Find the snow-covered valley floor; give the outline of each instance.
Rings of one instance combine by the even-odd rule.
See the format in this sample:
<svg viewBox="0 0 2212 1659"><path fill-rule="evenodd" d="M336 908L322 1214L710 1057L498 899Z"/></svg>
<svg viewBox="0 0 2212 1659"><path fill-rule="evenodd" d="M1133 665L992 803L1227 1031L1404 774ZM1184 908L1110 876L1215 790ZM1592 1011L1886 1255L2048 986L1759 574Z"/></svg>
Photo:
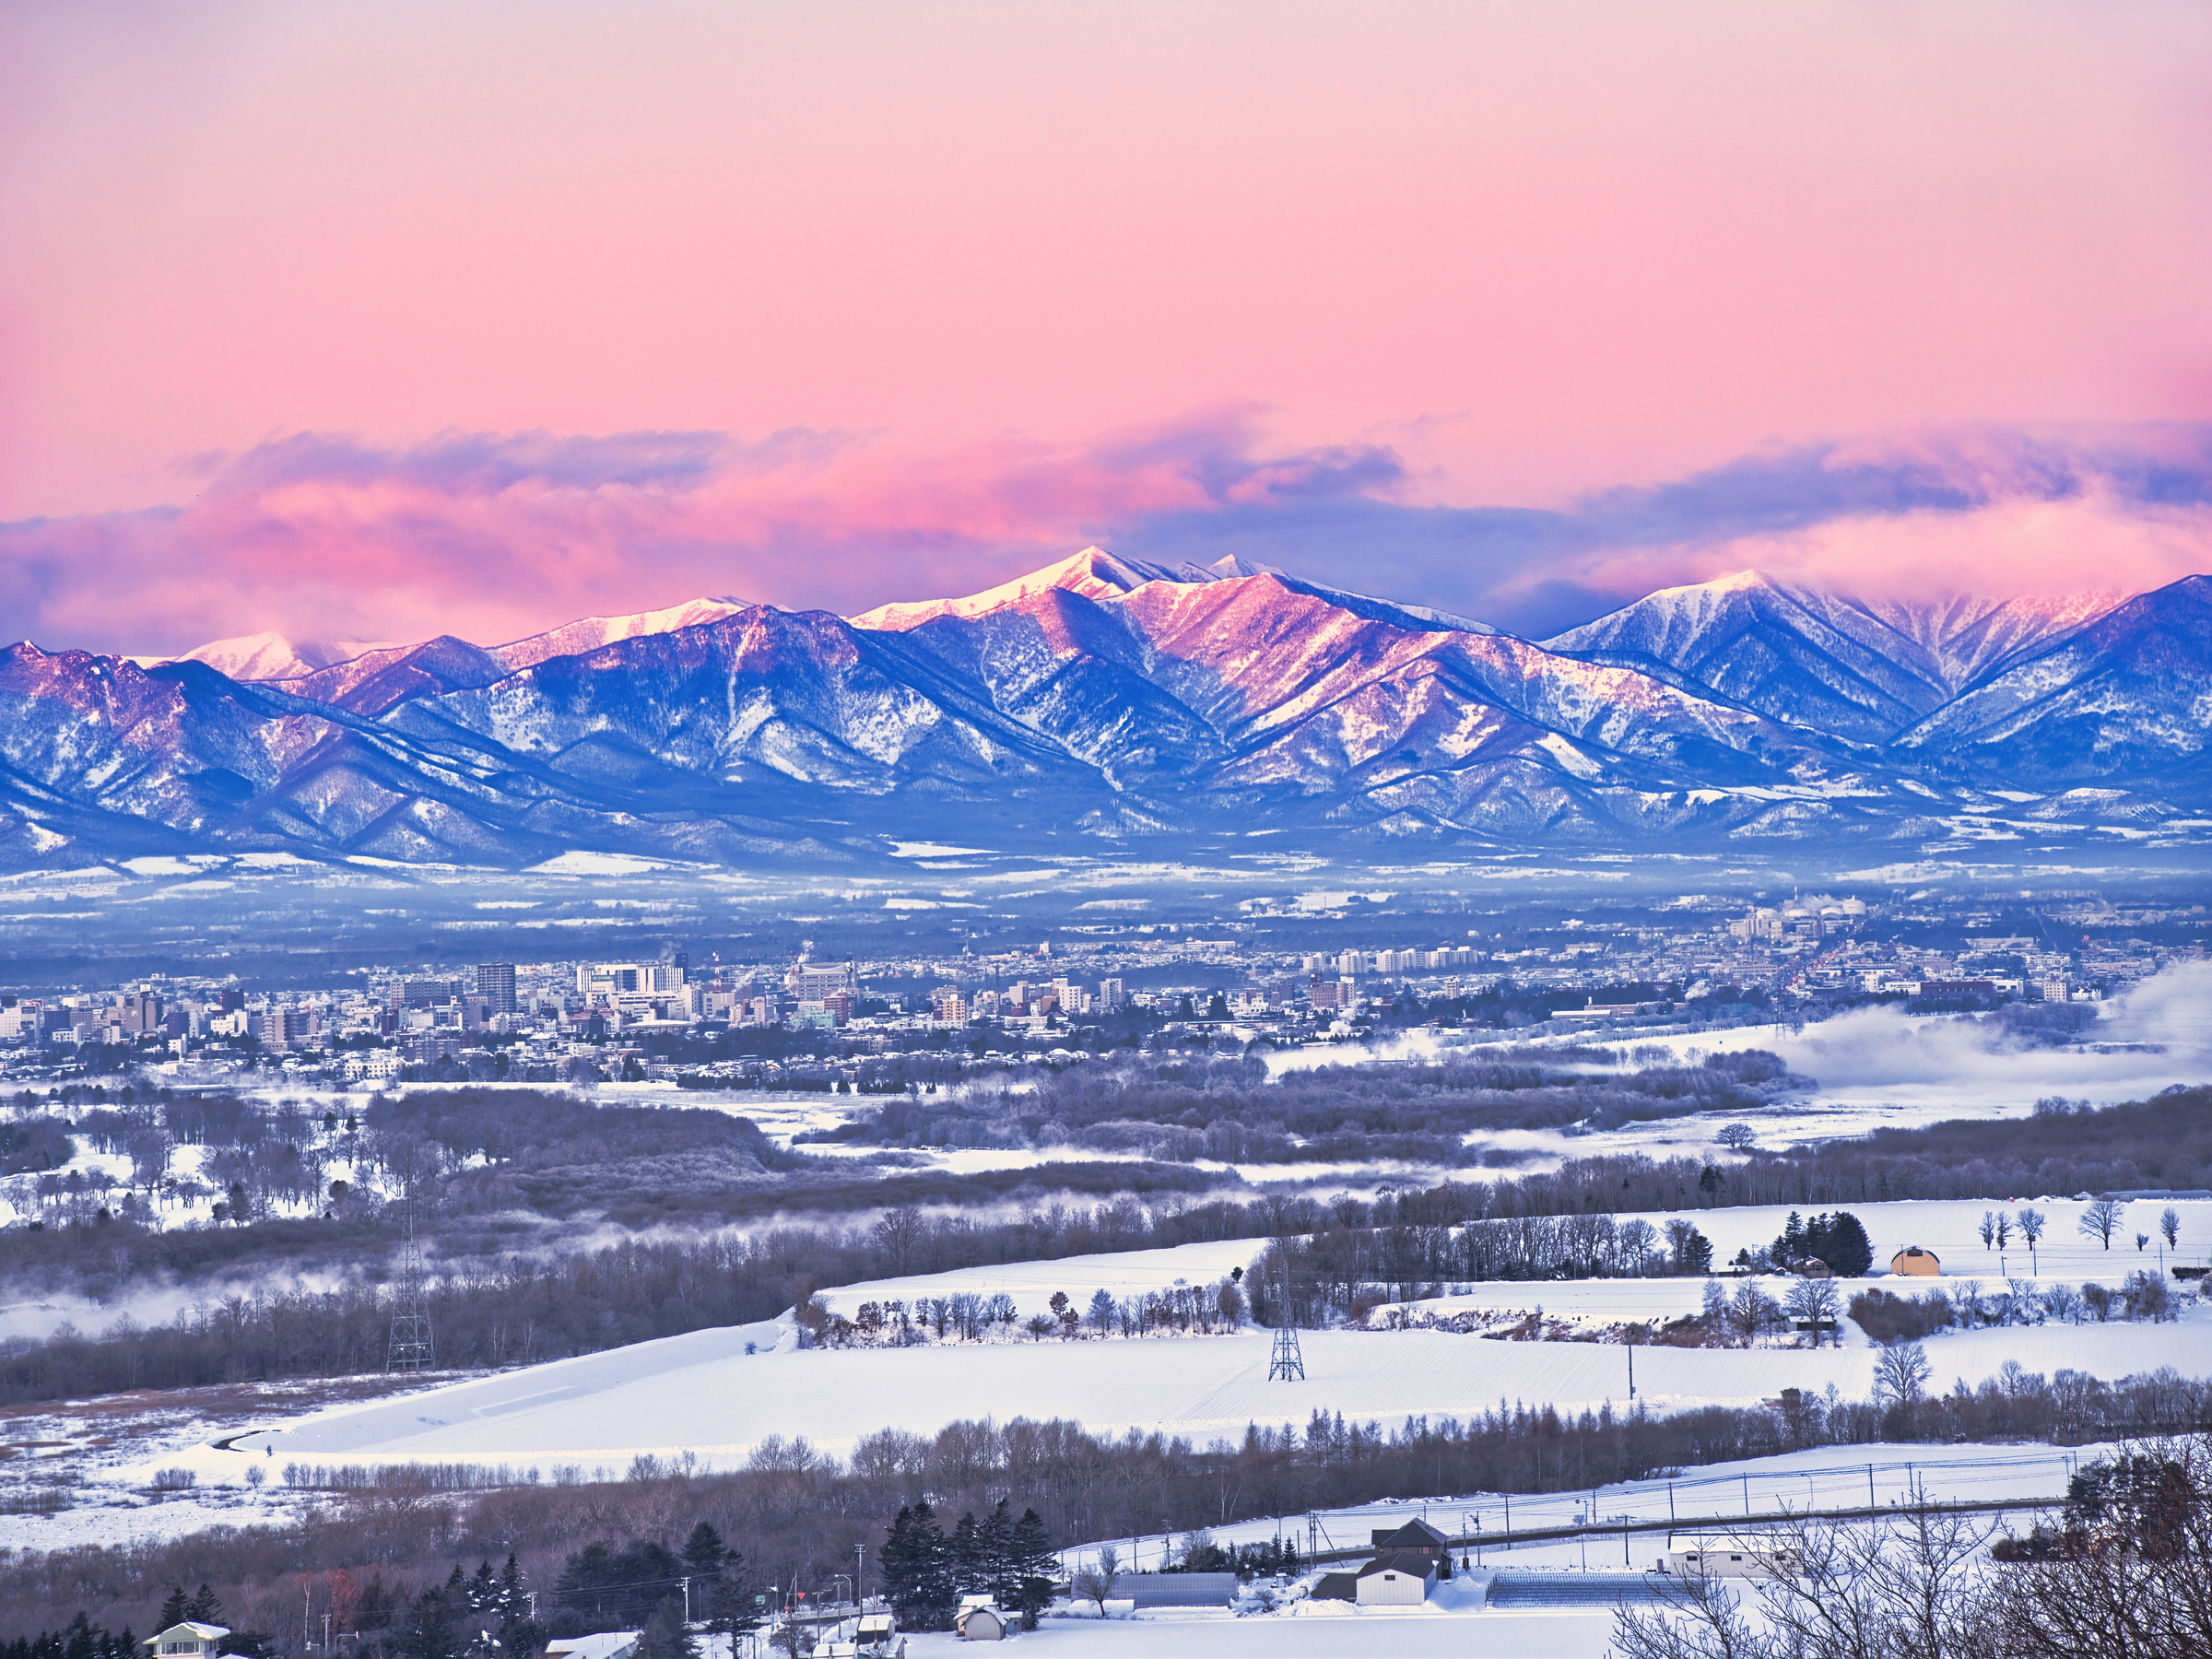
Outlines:
<svg viewBox="0 0 2212 1659"><path fill-rule="evenodd" d="M797 1349L788 1325L708 1331L466 1382L401 1401L339 1407L170 1459L218 1485L241 1480L247 1464L465 1462L618 1476L636 1454L694 1454L709 1466L732 1466L773 1435L843 1453L861 1437L886 1426L927 1435L955 1418L1065 1418L1098 1432L1238 1439L1250 1423L1302 1425L1317 1409L1395 1428L1409 1417L1462 1418L1518 1401L1571 1411L1628 1405L1628 1348L1606 1343L1496 1341L1433 1331L1303 1333L1304 1382L1268 1381L1269 1334L940 1346L865 1350ZM2043 1373L2065 1367L2110 1378L2171 1366L2188 1375L2212 1373L2212 1309L2192 1307L2177 1323L1995 1328L1931 1341L1935 1388L1996 1376L2009 1360ZM1862 1397L1872 1392L1873 1350L1852 1347L1633 1350L1639 1400L1660 1412L1705 1403L1752 1406L1790 1388Z"/></svg>

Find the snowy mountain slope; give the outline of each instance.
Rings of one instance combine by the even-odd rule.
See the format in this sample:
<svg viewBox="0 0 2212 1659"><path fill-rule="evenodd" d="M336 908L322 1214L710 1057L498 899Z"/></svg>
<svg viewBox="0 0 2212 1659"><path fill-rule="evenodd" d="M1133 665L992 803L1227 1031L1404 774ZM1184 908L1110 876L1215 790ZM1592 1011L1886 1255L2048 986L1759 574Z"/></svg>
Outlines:
<svg viewBox="0 0 2212 1659"><path fill-rule="evenodd" d="M2049 640L2110 604L2102 595L2059 601L1867 602L1777 582L1754 571L1700 584L1662 590L1606 616L1545 641L1547 650L1638 670L1800 725L1863 742L1884 742L1937 709L1994 664Z"/></svg>
<svg viewBox="0 0 2212 1659"><path fill-rule="evenodd" d="M2015 658L1899 738L1899 753L1947 764L1966 773L2039 788L2132 782L2163 794L2196 794L2212 769L2212 579L2193 576L2121 604L2041 652Z"/></svg>
<svg viewBox="0 0 2212 1659"><path fill-rule="evenodd" d="M1090 776L1023 728L1004 719L937 663L900 641L861 631L825 613L792 613L757 606L712 624L617 641L586 655L552 659L496 681L408 706L401 724L426 736L458 728L571 776L597 778L659 771L725 784L753 784L774 777L825 792L883 794L920 780L978 789L1050 782L1080 790L1095 787Z"/></svg>
<svg viewBox="0 0 2212 1659"><path fill-rule="evenodd" d="M294 641L272 631L206 642L177 657L140 656L130 659L142 667L152 667L167 662L198 661L236 680L279 680L302 677L381 647L381 641Z"/></svg>
<svg viewBox="0 0 2212 1659"><path fill-rule="evenodd" d="M1754 713L1697 698L1630 672L1560 659L1522 641L1442 629L1410 630L1349 608L1289 580L1269 574L1206 583L1152 583L1097 602L1064 590L1044 592L978 619L939 618L906 635L989 687L994 706L1100 770L1118 788L1142 790L1200 813L1265 801L1270 811L1350 823L1384 817L1503 831L1618 823L1618 808L1600 803L1606 790L1641 797L1746 780L1779 785L1828 775L1855 758Z"/></svg>
<svg viewBox="0 0 2212 1659"><path fill-rule="evenodd" d="M1746 577L1661 593L1544 645L1235 561L1171 570L1091 550L982 595L851 619L719 600L583 622L489 651L453 637L374 649L282 682L238 682L196 661L158 666L21 645L0 656L0 855L13 862L215 844L522 863L572 845L695 857L936 833L954 823L1122 833L1276 828L1618 845L1733 837L1805 842L1863 835L1936 841L2106 822L2137 832L2212 807L2212 626L2202 578L2120 605L1880 606ZM1950 682L1980 663L1982 678L1954 699Z"/></svg>
<svg viewBox="0 0 2212 1659"><path fill-rule="evenodd" d="M279 682L279 689L361 714L377 715L406 700L491 683L506 674L505 666L488 652L451 636L442 636L418 644L381 648L302 677Z"/></svg>
<svg viewBox="0 0 2212 1659"><path fill-rule="evenodd" d="M1936 665L1946 692L1954 696L2006 662L2037 652L2057 639L2109 612L2127 597L2120 593L2099 591L2065 596L2019 596L2000 602L1964 596L1916 605L1878 599L1853 602L1920 644Z"/></svg>
<svg viewBox="0 0 2212 1659"><path fill-rule="evenodd" d="M536 635L492 647L488 653L511 672L556 657L582 654L613 641L644 635L668 633L716 621L750 607L746 601L725 595L698 598L664 609L625 615L585 618Z"/></svg>
<svg viewBox="0 0 2212 1659"><path fill-rule="evenodd" d="M40 853L73 856L222 848L281 848L314 855L521 864L572 845L622 845L693 856L730 855L810 839L805 826L699 815L660 823L638 809L653 805L620 788L591 788L506 751L441 732L436 743L335 706L229 679L195 662L144 670L126 660L18 646L0 653L0 806L67 844L41 846Z"/></svg>
<svg viewBox="0 0 2212 1659"><path fill-rule="evenodd" d="M1058 590L1095 599L1128 592L1149 582L1206 582L1223 576L1253 573L1234 559L1221 562L1226 569L1211 569L1182 561L1170 565L1120 557L1093 546L1058 562L980 593L960 597L887 604L849 618L854 627L874 630L906 631L945 616L976 619L1017 606L1037 594Z"/></svg>
<svg viewBox="0 0 2212 1659"><path fill-rule="evenodd" d="M379 667L429 642L359 641L296 642L272 631L208 642L177 657L141 655L130 659L144 668L168 662L200 661L238 681L300 681L375 653ZM486 654L505 670L519 669L556 656L578 654L616 640L671 631L715 620L747 607L743 600L720 596L698 598L661 610L580 618L556 629L489 648ZM376 671L374 667L352 677L359 680ZM467 643L441 636L455 644Z"/></svg>

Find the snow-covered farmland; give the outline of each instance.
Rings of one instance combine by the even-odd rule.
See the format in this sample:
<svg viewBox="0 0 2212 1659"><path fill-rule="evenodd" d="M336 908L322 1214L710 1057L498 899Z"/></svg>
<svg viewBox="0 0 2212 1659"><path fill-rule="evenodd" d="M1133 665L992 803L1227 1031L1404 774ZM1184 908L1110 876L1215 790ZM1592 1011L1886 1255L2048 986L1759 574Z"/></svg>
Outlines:
<svg viewBox="0 0 2212 1659"><path fill-rule="evenodd" d="M1269 1334L1065 1342L950 1344L880 1349L799 1349L787 1324L705 1331L467 1382L394 1404L346 1407L242 1437L234 1452L206 1447L185 1460L206 1480L241 1477L246 1456L329 1463L462 1461L618 1475L635 1454L694 1454L710 1465L730 1466L771 1436L801 1437L831 1453L884 1426L926 1434L957 1418L1069 1417L1096 1431L1239 1437L1252 1421L1300 1425L1317 1409L1396 1425L1408 1417L1464 1418L1509 1401L1550 1402L1565 1412L1628 1402L1628 1348L1597 1343L1493 1341L1446 1333L1338 1330L1303 1333L1304 1382L1268 1381ZM1994 1376L2009 1359L2041 1371L2064 1366L2112 1378L2169 1365L2192 1374L2212 1371L2212 1310L2192 1308L2177 1324L1988 1329L1931 1342L1936 1386ZM1755 1405L1791 1387L1861 1397L1871 1392L1873 1351L1845 1348L1635 1349L1638 1397L1658 1411L1700 1404Z"/></svg>

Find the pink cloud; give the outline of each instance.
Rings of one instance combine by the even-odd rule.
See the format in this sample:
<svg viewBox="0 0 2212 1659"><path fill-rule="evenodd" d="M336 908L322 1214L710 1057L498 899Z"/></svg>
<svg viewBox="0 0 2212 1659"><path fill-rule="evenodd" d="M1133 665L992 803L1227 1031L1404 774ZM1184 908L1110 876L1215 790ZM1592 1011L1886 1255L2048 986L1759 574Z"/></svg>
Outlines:
<svg viewBox="0 0 2212 1659"><path fill-rule="evenodd" d="M182 649L211 637L274 629L296 638L413 638L443 631L492 642L585 615L647 608L710 593L846 612L995 579L1146 516L1350 493L1391 484L1398 470L1386 452L1335 450L1311 456L1253 459L1251 418L1232 410L1088 447L1003 439L919 457L861 436L790 431L746 444L702 433L634 433L602 439L447 434L404 451L302 434L232 457L200 458L201 492L177 508L18 524L0 531L0 557L16 567L28 606L7 621L41 641L145 652Z"/></svg>

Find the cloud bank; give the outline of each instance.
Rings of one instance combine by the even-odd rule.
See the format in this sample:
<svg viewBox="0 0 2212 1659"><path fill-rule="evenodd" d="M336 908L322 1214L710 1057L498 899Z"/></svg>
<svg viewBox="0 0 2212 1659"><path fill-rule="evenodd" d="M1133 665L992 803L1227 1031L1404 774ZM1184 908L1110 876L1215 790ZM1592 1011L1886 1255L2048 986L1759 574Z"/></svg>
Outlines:
<svg viewBox="0 0 2212 1659"><path fill-rule="evenodd" d="M1962 1018L1913 1018L1887 1006L1857 1010L1771 1043L1795 1070L1818 1078L1824 1096L1875 1097L1903 1091L1942 1105L1927 1116L1973 1115L1997 1109L2018 1110L2046 1095L2105 1104L2147 1098L2169 1087L2212 1082L2212 963L2188 962L2169 967L2109 1004L2080 1043L2053 1048L2006 1041L2000 1027Z"/></svg>
<svg viewBox="0 0 2212 1659"><path fill-rule="evenodd" d="M1269 443L1259 410L1231 407L1077 444L1012 437L921 453L872 433L794 429L750 440L713 431L638 431L597 436L449 432L404 448L308 432L191 463L197 493L161 509L0 524L0 631L53 647L177 652L211 638L271 629L296 638L418 638L442 631L494 642L587 614L642 609L713 593L841 611L985 587L1092 541L1137 556L1209 560L1234 552L1325 582L1453 608L1539 638L1657 588L1756 567L1782 579L1875 596L2144 590L2212 567L2212 426L1958 429L1766 453L1660 484L1605 490L1554 509L1424 504L1418 473L1387 444L1287 448Z"/></svg>

